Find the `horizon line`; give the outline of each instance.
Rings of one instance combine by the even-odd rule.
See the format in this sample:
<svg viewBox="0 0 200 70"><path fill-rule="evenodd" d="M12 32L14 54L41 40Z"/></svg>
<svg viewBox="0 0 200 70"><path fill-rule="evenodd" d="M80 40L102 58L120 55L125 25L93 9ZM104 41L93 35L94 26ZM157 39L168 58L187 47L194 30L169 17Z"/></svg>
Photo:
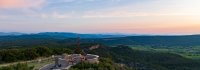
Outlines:
<svg viewBox="0 0 200 70"><path fill-rule="evenodd" d="M45 33L69 33L82 34L96 34L109 35L137 35L135 36L140 35L150 35L157 36L155 35L160 36L158 35L165 36L171 36L175 35L176 36L189 35L200 35L200 33L196 33L186 34L177 34L179 33L175 34L171 33L173 34L159 34L145 33L147 34L143 33L130 33L116 32L107 32L99 33L95 33L81 32L69 32L65 31L67 32L61 31L50 31L36 32L14 32L16 31L10 32L6 32L0 31L0 33L17 33L28 34L32 34Z"/></svg>

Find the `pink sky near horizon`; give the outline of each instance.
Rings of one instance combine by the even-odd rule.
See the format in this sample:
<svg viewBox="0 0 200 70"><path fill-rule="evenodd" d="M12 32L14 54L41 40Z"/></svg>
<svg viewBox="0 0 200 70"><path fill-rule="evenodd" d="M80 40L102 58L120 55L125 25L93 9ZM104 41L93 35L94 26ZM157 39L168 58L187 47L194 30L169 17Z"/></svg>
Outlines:
<svg viewBox="0 0 200 70"><path fill-rule="evenodd" d="M58 0L62 2L55 2L58 3L67 3L63 5L65 6L54 5L53 0L42 0L0 0L0 32L25 32L29 33L34 32L67 32L90 33L118 33L141 34L200 34L200 0L175 0L171 1L167 0L158 0L152 1L144 0L145 2L140 2L135 4L114 6L110 7L110 4L107 6L111 8L101 8L91 5L92 10L88 10L89 3L83 4L88 11L79 11L79 9L85 8L80 5L71 5L76 7L66 9L65 11L62 7L68 7L68 4L78 1L80 1L74 4L79 4L85 1L79 0ZM96 1L98 0L85 0L87 2ZM74 8L78 7L78 11ZM55 6L52 9L52 5ZM110 1L114 2L115 0ZM115 3L111 3L111 5L113 4ZM56 10L50 10L55 9Z"/></svg>
<svg viewBox="0 0 200 70"><path fill-rule="evenodd" d="M36 7L40 7L43 3L45 0L0 0L0 8L6 8L4 9L9 8L27 8Z"/></svg>

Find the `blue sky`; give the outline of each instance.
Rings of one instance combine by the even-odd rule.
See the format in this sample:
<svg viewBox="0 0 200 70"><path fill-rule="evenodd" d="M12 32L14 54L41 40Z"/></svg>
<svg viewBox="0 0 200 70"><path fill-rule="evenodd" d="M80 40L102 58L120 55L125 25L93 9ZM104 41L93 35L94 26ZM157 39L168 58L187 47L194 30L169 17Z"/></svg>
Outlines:
<svg viewBox="0 0 200 70"><path fill-rule="evenodd" d="M199 33L200 27L200 1L198 0L0 0L0 32L25 32L29 33L36 32L68 32L89 33L126 33L149 34L195 34Z"/></svg>

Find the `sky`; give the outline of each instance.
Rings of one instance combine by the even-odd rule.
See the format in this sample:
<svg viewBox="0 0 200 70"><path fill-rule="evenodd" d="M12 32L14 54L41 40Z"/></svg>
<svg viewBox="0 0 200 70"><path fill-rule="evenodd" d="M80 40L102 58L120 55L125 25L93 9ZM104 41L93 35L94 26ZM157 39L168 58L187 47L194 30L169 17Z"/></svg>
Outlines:
<svg viewBox="0 0 200 70"><path fill-rule="evenodd" d="M168 34L166 35L175 34L200 34L200 0L0 0L0 32L23 32L27 33L46 32L65 32L88 33L116 33L137 34Z"/></svg>

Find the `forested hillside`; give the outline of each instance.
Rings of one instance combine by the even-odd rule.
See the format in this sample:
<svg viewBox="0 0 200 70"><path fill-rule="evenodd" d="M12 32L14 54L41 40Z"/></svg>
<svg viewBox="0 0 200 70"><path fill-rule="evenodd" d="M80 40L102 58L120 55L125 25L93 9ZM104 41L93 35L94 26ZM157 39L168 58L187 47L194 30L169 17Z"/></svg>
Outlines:
<svg viewBox="0 0 200 70"><path fill-rule="evenodd" d="M200 44L200 35L190 35L186 36L132 36L128 37L114 38L110 38L102 39L102 42L109 45L117 45L121 44L126 45L141 45L150 46L163 47L178 46L199 46Z"/></svg>
<svg viewBox="0 0 200 70"><path fill-rule="evenodd" d="M136 69L137 70L198 70L200 69L199 64L200 66L200 62L198 60L194 60L182 57L182 56L175 54L162 52L146 51L137 50L133 50L129 47L125 46L119 46L117 47L102 47L98 49L91 51L90 52L90 53L94 53L99 55L103 57L108 57L112 58L115 62L120 63L126 64L128 66Z"/></svg>
<svg viewBox="0 0 200 70"><path fill-rule="evenodd" d="M171 47L175 47L178 46L178 47L183 49L190 48L190 50L186 50L182 51L180 48L177 53L192 53L196 54L194 56L198 55L198 50L191 52L192 48L197 48L200 44L200 36L198 35L193 35L189 36L133 36L129 37L107 38L81 38L81 46L87 54L88 53L100 55L101 59L109 59L112 61L104 62L109 65L105 66L104 67L104 63L100 64L101 65L92 64L85 67L87 67L95 69L99 68L102 69L114 69L114 70L119 67L120 69L120 65L124 65L123 69L127 69L146 70L199 70L200 68L200 62L199 60L195 60L183 57L183 56L169 52L152 51L138 50L132 49L131 47L138 46L149 47L159 49L167 49ZM16 62L17 61L31 60L35 59L39 57L48 57L52 55L59 54L68 53L72 53L72 52L76 45L78 39L74 38L58 39L56 38L44 35L22 35L20 36L0 36L0 63ZM88 48L97 44L102 45L98 48L93 50L89 50ZM73 69L81 68L81 66L83 66L88 63L83 63L81 64L77 64L79 65L73 67ZM122 45L130 45L130 47L125 46ZM111 67L109 68L104 68L106 67Z"/></svg>
<svg viewBox="0 0 200 70"><path fill-rule="evenodd" d="M81 46L81 48L85 50L86 53L95 54L100 56L100 59L102 59L100 64L88 65L86 64L88 63L84 63L73 67L73 69L77 69L82 68L84 69L79 69L81 70L89 68L98 69L118 70L121 66L119 65L125 65L121 68L126 69L130 69L135 70L133 69L140 70L198 70L200 69L199 64L200 66L200 62L197 60L188 59L176 54L160 52L149 51L133 50L132 48L125 46L122 45L117 47L110 47L103 45L99 45L101 46L97 48L92 50L89 50L90 46L94 45L92 44L87 44L89 45ZM0 62L3 63L18 61L26 60L30 60L34 59L38 57L48 57L54 54L71 53L72 53L74 47L56 48L40 47L37 47L33 48L29 48L23 49L25 48L8 49L0 50L1 53L0 54L1 59Z"/></svg>
<svg viewBox="0 0 200 70"><path fill-rule="evenodd" d="M140 45L145 46L162 47L166 47L179 46L184 47L195 46L199 46L200 44L200 35L189 35L187 36L134 36L124 37L106 38L81 38L81 42L84 43L99 43L108 45L112 46L121 45ZM23 47L38 46L42 45L51 46L59 45L60 46L64 44L75 44L76 42L76 38L70 38L60 39L46 35L22 35L20 36L0 36L0 48L17 47Z"/></svg>

